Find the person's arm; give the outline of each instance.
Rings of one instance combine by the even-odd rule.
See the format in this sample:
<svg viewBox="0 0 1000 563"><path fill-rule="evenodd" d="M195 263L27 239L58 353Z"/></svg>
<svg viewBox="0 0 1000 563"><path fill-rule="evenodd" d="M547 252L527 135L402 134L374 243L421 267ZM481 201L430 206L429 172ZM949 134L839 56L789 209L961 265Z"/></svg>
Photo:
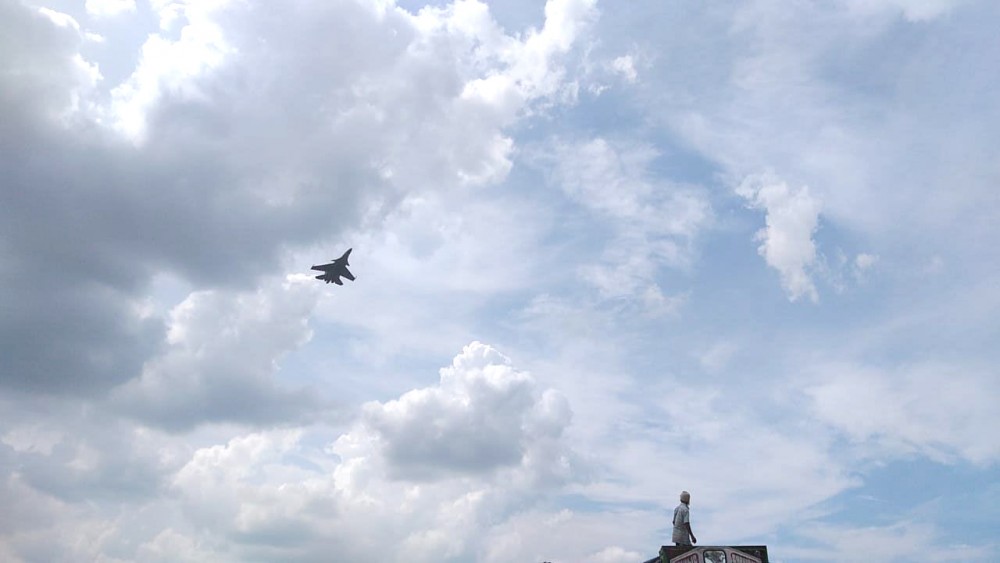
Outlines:
<svg viewBox="0 0 1000 563"><path fill-rule="evenodd" d="M691 528L691 526L689 522L685 522L684 524L693 544L697 544L697 540Z"/></svg>

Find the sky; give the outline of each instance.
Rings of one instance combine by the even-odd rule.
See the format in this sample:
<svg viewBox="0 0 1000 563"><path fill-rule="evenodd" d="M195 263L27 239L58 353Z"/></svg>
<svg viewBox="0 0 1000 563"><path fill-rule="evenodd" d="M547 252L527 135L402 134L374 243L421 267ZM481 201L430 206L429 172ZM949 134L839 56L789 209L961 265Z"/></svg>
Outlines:
<svg viewBox="0 0 1000 563"><path fill-rule="evenodd" d="M672 512L683 489L691 492L692 527L701 545L766 544L774 562L1000 561L1000 250L1000 5L990 0L672 0L424 1L414 0L0 0L0 505L0 560L32 562L330 561L639 563L670 541ZM354 281L340 287L315 281L309 268L349 249Z"/></svg>

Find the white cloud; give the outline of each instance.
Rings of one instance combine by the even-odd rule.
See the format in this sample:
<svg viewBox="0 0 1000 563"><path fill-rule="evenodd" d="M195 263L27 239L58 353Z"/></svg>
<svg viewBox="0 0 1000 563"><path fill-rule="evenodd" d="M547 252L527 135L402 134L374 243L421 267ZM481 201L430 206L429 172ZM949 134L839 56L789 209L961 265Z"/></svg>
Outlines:
<svg viewBox="0 0 1000 563"><path fill-rule="evenodd" d="M991 363L997 299L992 249L996 206L992 9L987 2L884 2L872 9L753 0L736 8L650 1L598 13L592 1L536 3L460 1L412 14L394 2L253 3L152 0L161 27L141 53L129 48L141 28L83 17L84 3L46 15L22 2L0 2L0 168L6 181L0 193L0 505L0 560L326 561L330 560L637 561L654 555L679 489L693 490L700 539L772 541L791 557L849 561L863 544L886 558L912 559L922 545L942 560L941 539L977 537L953 522L927 526L887 508L876 529L822 524L871 465L893 461L886 474L927 463L945 475L987 475L998 457L996 439L975 434L998 423L982 397L996 395ZM823 215L823 248L835 249L834 278L879 274L877 282L799 315L773 316L745 283L746 241L726 236L745 201L766 216L761 252L789 293L812 298L828 268L814 231ZM297 272L349 245L355 246L357 282L340 288L276 283L283 269ZM769 165L796 183L773 191L762 181L743 202L716 187ZM435 380L433 366L474 338L501 343L531 375L484 347L474 347ZM626 87L601 98L575 97L597 78ZM816 369L810 345L849 366ZM105 75L125 78L111 95L88 53L97 53ZM106 126L116 123L144 140L132 145ZM956 553L988 560L996 551L975 546ZM886 359L887 369L860 367L868 353ZM107 44L94 46L87 24L100 25ZM561 190L538 189L540 168ZM674 290L678 274L692 280L692 291ZM337 419L358 408L349 427Z"/></svg>
<svg viewBox="0 0 1000 563"><path fill-rule="evenodd" d="M0 439L5 444L19 452L38 452L46 455L50 455L54 446L60 442L62 437L60 433L35 424L35 425L17 427L9 429Z"/></svg>
<svg viewBox="0 0 1000 563"><path fill-rule="evenodd" d="M770 175L748 176L737 188L737 193L746 199L751 207L765 211L765 227L758 232L756 237L761 243L757 250L768 264L779 272L782 284L792 302L805 296L814 302L818 301L818 295L809 271L816 262L816 245L812 238L818 226L821 204L809 191L807 186L794 191L784 182Z"/></svg>
<svg viewBox="0 0 1000 563"><path fill-rule="evenodd" d="M487 345L472 343L442 372L440 385L405 393L398 400L367 405L358 423L323 452L302 431L286 430L257 433L231 439L225 444L198 449L173 480L171 488L180 498L189 524L205 532L193 535L177 528L170 536L189 538L174 545L203 549L235 540L235 552L214 552L211 556L223 560L253 558L269 554L275 557L306 561L327 559L333 554L344 560L438 561L451 558L469 559L481 550L489 550L490 539L479 532L501 523L573 474L561 457L569 454L560 437L570 418L566 401L553 391L538 392L530 376L511 367L509 361ZM478 456L492 445L513 456L491 464L495 456ZM164 545L160 537L142 549L161 553ZM295 542L280 541L281 537L296 537ZM397 549L385 551L385 545L396 545Z"/></svg>
<svg viewBox="0 0 1000 563"><path fill-rule="evenodd" d="M638 75L632 55L625 55L615 58L612 62L612 67L614 71L620 74L630 83L634 83L638 80Z"/></svg>
<svg viewBox="0 0 1000 563"><path fill-rule="evenodd" d="M351 259L359 282L340 292L325 292L316 310L320 321L351 331L350 344L343 352L363 365L385 365L401 355L435 361L488 329L487 319L495 319L497 303L518 300L566 275L561 269L552 265L553 253L538 242L552 225L551 212L503 189L489 192L429 193L407 197L374 228L344 235L356 249ZM378 383L393 391L418 385L413 381L402 382L382 378ZM304 264L328 253L327 247L303 254L295 263ZM363 387L370 383L362 379L357 383ZM411 377L407 369L399 377Z"/></svg>
<svg viewBox="0 0 1000 563"><path fill-rule="evenodd" d="M691 263L693 238L710 222L711 210L705 197L695 188L652 180L648 169L658 153L649 146L619 146L600 137L587 142L569 143L555 140L553 153L539 157L539 163L553 158L552 181L573 201L583 206L607 223L615 236L602 249L604 262L583 267L580 275L606 298L635 300L648 306L647 311L673 312L684 301L682 296L666 297L656 281L659 268L666 266L683 269Z"/></svg>
<svg viewBox="0 0 1000 563"><path fill-rule="evenodd" d="M243 294L215 291L194 292L171 311L164 352L146 362L142 375L115 390L113 401L123 410L145 421L173 429L186 429L204 422L234 421L254 424L295 419L318 408L317 397L304 391L285 390L272 379L282 356L306 343L313 336L307 322L319 298L319 290L310 277Z"/></svg>
<svg viewBox="0 0 1000 563"><path fill-rule="evenodd" d="M82 29L81 28L77 20L70 15L63 12L56 11L49 8L42 7L38 9L38 13L44 16L56 26L64 28L71 28L78 32Z"/></svg>
<svg viewBox="0 0 1000 563"><path fill-rule="evenodd" d="M537 98L547 98L556 95L562 86L564 72L556 59L568 52L596 14L596 0L549 0L545 6L545 23L541 30L532 30L528 32L523 42L507 43L499 50L491 54L506 63L506 68L485 78L477 78L467 83L463 92L463 98L477 99L494 106L509 119L522 107L525 101ZM468 13L468 5L480 7L485 6L474 0L455 4L455 16ZM484 21L480 16L479 23Z"/></svg>
<svg viewBox="0 0 1000 563"><path fill-rule="evenodd" d="M862 281L868 276L870 272L877 264L880 256L866 253L860 253L855 257L853 265L853 272L855 279Z"/></svg>
<svg viewBox="0 0 1000 563"><path fill-rule="evenodd" d="M905 252L918 239L929 256L936 245L950 246L944 239L961 240L960 247L969 248L986 239L986 223L967 224L962 215L996 215L998 207L992 171L976 164L991 161L996 141L995 111L966 113L959 108L995 105L983 96L995 86L987 73L958 71L963 65L978 66L994 63L971 53L992 41L992 31L978 24L997 17L992 2L932 0L827 3L821 8L761 0L742 4L739 10L682 13L694 21L672 21L677 26L692 26L694 36L665 37L658 43L660 52L673 51L654 71L657 80L642 83L649 100L643 109L657 114L666 126L734 177L741 178L760 169L772 169L810 188L810 193L821 202L825 222Z"/></svg>
<svg viewBox="0 0 1000 563"><path fill-rule="evenodd" d="M384 404L372 403L365 406L363 419L366 428L375 433L393 475L412 478L434 478L452 471L479 473L520 465L539 472L539 478L548 473L558 475L568 470L569 459L558 448L559 438L572 417L566 400L557 393L548 390L536 399L531 376L511 368L510 361L488 346L475 342L466 347L449 368L442 369L439 387L409 391L398 399Z"/></svg>
<svg viewBox="0 0 1000 563"><path fill-rule="evenodd" d="M734 342L724 340L715 343L706 350L698 355L699 362L705 370L711 373L716 373L726 369L731 362L735 354L740 351L740 346Z"/></svg>
<svg viewBox="0 0 1000 563"><path fill-rule="evenodd" d="M6 561L16 562L38 560L56 561L81 560L100 560L107 536L113 527L109 522L76 506L59 501L27 485L20 474L7 477L0 485L0 498L16 518L0 518L0 553ZM59 520L63 525L53 527L52 521Z"/></svg>
<svg viewBox="0 0 1000 563"><path fill-rule="evenodd" d="M603 549L583 560L589 563L629 563L640 560L644 560L648 554L641 554L637 552L627 550L618 546L614 546Z"/></svg>
<svg viewBox="0 0 1000 563"><path fill-rule="evenodd" d="M122 14L128 12L136 12L136 7L135 0L86 0L85 7L88 14L94 17L110 17Z"/></svg>
<svg viewBox="0 0 1000 563"><path fill-rule="evenodd" d="M92 123L77 123L61 145L23 143L16 148L38 156L29 159L6 153L26 184L13 187L11 192L31 194L4 207L6 224L40 204L48 220L15 230L14 257L25 280L32 276L19 262L39 265L58 261L77 289L60 293L90 321L59 326L65 334L89 325L88 336L96 338L94 316L106 318L109 329L137 325L151 333L161 319L136 316L133 296L152 272L169 271L199 289L219 284L250 284L286 250L327 239L363 222L372 228L410 195L428 191L438 203L454 188L500 182L510 170L512 143L503 130L519 118L461 98L463 84L505 69L527 55L523 48L508 62L486 47L480 54L475 40L432 9L427 17L442 25L425 32L413 23L419 19L401 8L377 10L353 3L326 5L308 13L269 5L254 8L238 2L154 3L165 31L148 37L134 73L112 91L107 117L147 141L127 148ZM30 23L48 31L58 52L13 51L5 62L20 78L2 91L32 108L72 89L80 37L71 27L57 29L36 13ZM516 286L531 268L488 261L471 234L491 230L489 223L466 229L459 213L447 228L462 229L463 276L438 276L459 287ZM53 176L46 186L71 186L85 206L29 188L32 164L78 151L77 165L48 167ZM558 32L563 40L544 39L545 68L560 76L565 38L579 31L565 5L554 16L546 37ZM9 294L25 307L44 291L40 284L25 281L23 292ZM84 354L80 338L66 334L60 341L69 361ZM131 343L114 347L116 355L145 355L145 347ZM523 42L519 34L500 34L497 53L507 44ZM103 371L121 377L135 376L131 368L110 365ZM34 113L13 108L10 113L16 123ZM76 300L74 293L101 292L102 302L91 295ZM525 104L549 91L533 89ZM144 344L156 338L143 332L135 337ZM51 106L61 111L70 103L55 99ZM67 72L37 71L65 64ZM97 288L81 282L101 275ZM493 219L503 212L482 205ZM61 255L41 258L41 248ZM47 38L26 27L28 37Z"/></svg>
<svg viewBox="0 0 1000 563"><path fill-rule="evenodd" d="M646 552L638 552L625 549L615 544L619 542L633 545L645 539L645 531L653 514L638 510L627 510L617 511L611 520L605 520L592 512L565 509L554 512L539 510L525 511L489 529L485 548L479 560L491 563L501 563L513 561L548 561L554 563L632 563L646 560L657 551L654 547Z"/></svg>
<svg viewBox="0 0 1000 563"><path fill-rule="evenodd" d="M5 58L0 111L3 111L11 127L22 128L25 118L37 116L44 122L54 123L61 127L67 126L80 110L90 110L92 105L90 99L102 77L98 65L82 56L79 49L91 34L82 30L78 21L72 15L43 7L34 9L22 4L5 5L2 15L7 21L4 31L8 38L4 46ZM17 129L11 129L7 136L16 135Z"/></svg>
<svg viewBox="0 0 1000 563"><path fill-rule="evenodd" d="M818 418L845 434L863 448L875 447L875 451L866 451L866 455L898 457L916 453L941 462L954 462L960 458L976 464L994 464L1000 457L1000 438L994 433L983 433L982 429L1000 425L1000 415L994 407L994 400L1000 393L995 376L991 371L933 363L904 366L889 371L850 365L829 366L820 370L821 380L808 386L805 391L812 401L812 408Z"/></svg>
<svg viewBox="0 0 1000 563"><path fill-rule="evenodd" d="M861 253L856 256L855 261L855 267L860 271L866 271L876 264L879 256L865 253Z"/></svg>
<svg viewBox="0 0 1000 563"><path fill-rule="evenodd" d="M902 562L919 560L984 562L991 561L994 554L990 548L985 546L971 546L952 541L937 526L907 520L889 525L862 527L808 523L798 527L796 534L821 545L815 548L805 548L794 546L782 546L782 556L807 561L834 561L851 563L886 562Z"/></svg>
<svg viewBox="0 0 1000 563"><path fill-rule="evenodd" d="M186 20L175 41L156 34L150 35L143 46L139 63L129 79L112 90L111 114L114 125L135 142L142 142L147 135L148 116L162 97L170 95L186 99L196 99L207 95L199 90L196 80L219 66L236 51L226 40L224 32L215 20L216 13L225 7L226 2L184 3L160 3L156 6L162 25L170 25L178 12L183 14Z"/></svg>
<svg viewBox="0 0 1000 563"><path fill-rule="evenodd" d="M797 426L770 425L764 418L781 415L762 405L755 407L746 400L747 394L730 386L697 385L673 380L644 385L640 393L654 411L634 409L616 428L617 434L600 448L601 469L608 474L603 478L578 487L589 499L611 503L655 503L659 520L650 521L648 530L663 528L681 490L691 491L695 530L699 538L725 538L724 542L737 542L775 532L785 522L815 517L816 505L860 483L829 448L834 434L809 421ZM753 459L752 465L722 463L734 459Z"/></svg>
<svg viewBox="0 0 1000 563"><path fill-rule="evenodd" d="M876 14L880 12L901 12L907 20L919 22L926 21L946 15L969 0L843 0L850 10L860 14L867 15Z"/></svg>
<svg viewBox="0 0 1000 563"><path fill-rule="evenodd" d="M138 547L137 554L137 560L159 563L171 563L179 561L208 561L219 556L201 547L199 540L180 533L169 527L160 532L151 540Z"/></svg>

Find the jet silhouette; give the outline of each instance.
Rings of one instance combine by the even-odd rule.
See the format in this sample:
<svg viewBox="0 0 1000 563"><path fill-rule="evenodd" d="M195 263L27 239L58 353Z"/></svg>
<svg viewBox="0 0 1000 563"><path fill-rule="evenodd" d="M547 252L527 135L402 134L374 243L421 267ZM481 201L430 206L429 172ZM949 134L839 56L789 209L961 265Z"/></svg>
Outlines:
<svg viewBox="0 0 1000 563"><path fill-rule="evenodd" d="M322 265L313 265L310 269L323 272L325 272L315 278L324 281L328 284L332 282L338 285L343 285L341 277L354 281L355 277L348 269L348 258L352 250L350 247L340 258L334 259L331 263Z"/></svg>

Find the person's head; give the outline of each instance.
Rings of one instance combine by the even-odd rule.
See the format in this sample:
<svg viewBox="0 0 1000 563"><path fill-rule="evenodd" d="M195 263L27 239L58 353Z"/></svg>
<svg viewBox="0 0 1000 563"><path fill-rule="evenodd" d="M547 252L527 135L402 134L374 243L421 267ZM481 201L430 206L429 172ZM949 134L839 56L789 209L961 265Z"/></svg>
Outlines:
<svg viewBox="0 0 1000 563"><path fill-rule="evenodd" d="M682 491L680 495L680 501L685 504L688 504L690 501L690 493L686 491Z"/></svg>

